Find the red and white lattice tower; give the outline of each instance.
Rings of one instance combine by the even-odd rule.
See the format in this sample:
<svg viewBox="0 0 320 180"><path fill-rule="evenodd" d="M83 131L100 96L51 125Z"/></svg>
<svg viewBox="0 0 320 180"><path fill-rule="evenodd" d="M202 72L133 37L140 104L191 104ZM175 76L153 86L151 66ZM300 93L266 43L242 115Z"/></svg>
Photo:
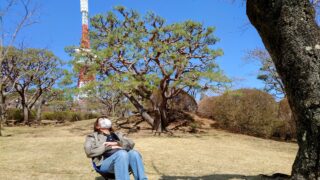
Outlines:
<svg viewBox="0 0 320 180"><path fill-rule="evenodd" d="M90 46L89 31L89 27L88 8L88 0L80 0L80 8L82 16L82 29L81 46L80 51L83 52L90 53ZM96 77L92 74L88 74L88 62L87 58L89 57L81 57L78 63L80 64L80 69L77 87L80 88L82 87L89 82L94 80L95 78Z"/></svg>

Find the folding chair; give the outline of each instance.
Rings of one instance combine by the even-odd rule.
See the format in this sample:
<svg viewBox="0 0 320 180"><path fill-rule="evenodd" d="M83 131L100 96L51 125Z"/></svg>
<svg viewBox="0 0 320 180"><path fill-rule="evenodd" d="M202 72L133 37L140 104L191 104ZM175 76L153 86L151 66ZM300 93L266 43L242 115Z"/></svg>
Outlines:
<svg viewBox="0 0 320 180"><path fill-rule="evenodd" d="M92 162L93 167L97 173L98 173L106 180L114 180L115 178L115 174L113 173L107 173L101 172L99 168L98 168L94 162Z"/></svg>

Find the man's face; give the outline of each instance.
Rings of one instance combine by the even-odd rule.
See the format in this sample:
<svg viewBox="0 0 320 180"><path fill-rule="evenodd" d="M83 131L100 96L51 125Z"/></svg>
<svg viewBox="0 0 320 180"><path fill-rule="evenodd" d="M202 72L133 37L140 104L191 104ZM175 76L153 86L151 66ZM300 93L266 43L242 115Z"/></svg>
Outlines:
<svg viewBox="0 0 320 180"><path fill-rule="evenodd" d="M99 124L99 129L110 129L112 125L112 124L111 120L110 120L106 118L101 118L99 121L98 126Z"/></svg>

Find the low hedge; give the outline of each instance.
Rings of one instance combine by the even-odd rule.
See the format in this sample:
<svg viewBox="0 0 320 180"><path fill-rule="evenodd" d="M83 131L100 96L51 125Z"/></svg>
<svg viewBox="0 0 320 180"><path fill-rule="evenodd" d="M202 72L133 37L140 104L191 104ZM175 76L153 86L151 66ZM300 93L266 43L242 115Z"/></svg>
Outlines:
<svg viewBox="0 0 320 180"><path fill-rule="evenodd" d="M92 119L98 117L98 114L92 113L84 113L68 111L60 111L56 112L43 112L42 115L41 119L52 120L57 120L60 122L68 121L72 122L87 119Z"/></svg>
<svg viewBox="0 0 320 180"><path fill-rule="evenodd" d="M49 111L44 111L46 112L42 112L42 116L41 117L42 120L58 120L59 122L70 121L72 121L70 122L82 120L89 119L93 119L98 117L99 115L100 114L92 113L85 113L69 111L55 111L57 112ZM7 112L7 119L12 120L16 120L19 122L23 121L23 113L21 109L8 109ZM36 111L34 110L33 109L29 115L29 119L32 120L30 121L35 120L36 116Z"/></svg>
<svg viewBox="0 0 320 180"><path fill-rule="evenodd" d="M20 109L8 109L7 112L7 119L10 120L16 120L20 122L21 121L23 121L23 111ZM34 120L36 117L36 112L33 110L32 109L29 115L29 119L31 120Z"/></svg>

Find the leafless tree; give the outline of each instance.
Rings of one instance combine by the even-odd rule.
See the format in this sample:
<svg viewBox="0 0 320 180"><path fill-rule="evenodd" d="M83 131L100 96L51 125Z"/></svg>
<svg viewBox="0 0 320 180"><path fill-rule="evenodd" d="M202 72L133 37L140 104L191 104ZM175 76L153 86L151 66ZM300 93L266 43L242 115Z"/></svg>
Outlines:
<svg viewBox="0 0 320 180"><path fill-rule="evenodd" d="M3 62L6 60L10 61L10 58L7 57L9 52L12 50L13 46L16 42L17 37L22 30L22 29L35 23L34 17L38 9L37 5L33 4L32 0L7 0L2 2L4 5L2 9L0 9L0 136L2 135L1 130L2 124L6 119L6 104L5 106L6 96L11 93L16 82L16 80L12 80L10 84L8 77L4 75L3 70ZM13 24L13 28L9 29L7 25L7 19L9 19L10 13L15 11L14 8L19 6L22 10L22 15L16 15L17 20L17 24Z"/></svg>
<svg viewBox="0 0 320 180"><path fill-rule="evenodd" d="M268 52L265 49L257 48L248 52L247 56L245 59L250 61L252 60L256 62L258 62L259 66L260 66L257 78L263 81L265 85L264 90L269 93L273 95L276 98L283 98L285 95L285 91L284 86L280 77L273 62L271 57Z"/></svg>

